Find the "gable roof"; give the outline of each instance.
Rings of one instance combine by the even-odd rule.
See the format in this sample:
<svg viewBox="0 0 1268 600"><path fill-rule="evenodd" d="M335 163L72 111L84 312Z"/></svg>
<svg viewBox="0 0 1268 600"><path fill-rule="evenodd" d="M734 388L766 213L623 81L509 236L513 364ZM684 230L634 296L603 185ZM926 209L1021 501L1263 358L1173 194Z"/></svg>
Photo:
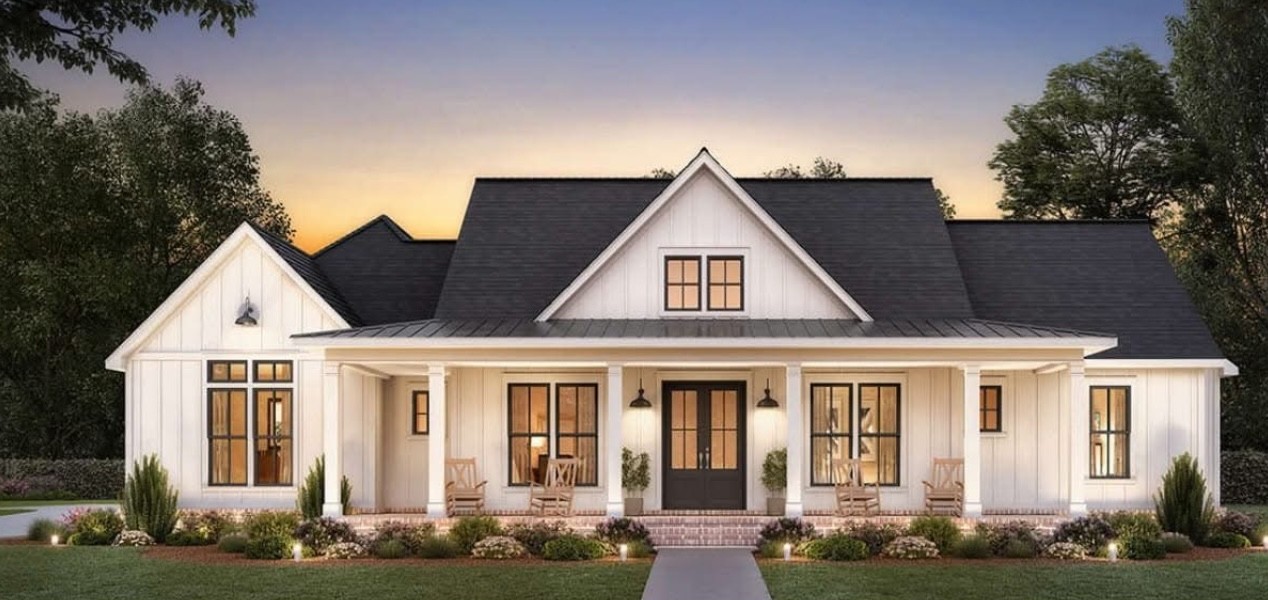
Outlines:
<svg viewBox="0 0 1268 600"><path fill-rule="evenodd" d="M283 239L252 223L246 223L283 260L345 321L351 325L364 324L336 286L328 279L322 269L310 256Z"/></svg>
<svg viewBox="0 0 1268 600"><path fill-rule="evenodd" d="M1224 358L1145 221L953 221L947 223L977 317L1110 332L1118 336L1118 346L1091 358L1176 359Z"/></svg>

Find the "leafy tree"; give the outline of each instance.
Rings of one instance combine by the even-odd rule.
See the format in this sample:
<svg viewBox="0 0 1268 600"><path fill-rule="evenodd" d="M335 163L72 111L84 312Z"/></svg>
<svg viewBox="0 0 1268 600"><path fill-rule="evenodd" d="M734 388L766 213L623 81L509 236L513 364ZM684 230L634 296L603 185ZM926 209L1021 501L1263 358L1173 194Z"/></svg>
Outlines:
<svg viewBox="0 0 1268 600"><path fill-rule="evenodd" d="M935 187L934 191L938 201L939 207L945 219L953 219L956 215L956 207L952 204L948 195L939 188Z"/></svg>
<svg viewBox="0 0 1268 600"><path fill-rule="evenodd" d="M144 85L150 81L146 69L138 62L114 47L115 36L131 28L147 32L156 25L159 17L173 14L196 15L201 29L220 27L232 36L235 32L237 20L255 15L254 0L103 0L93 1L49 0L0 0L0 110L32 107L41 93L13 65L13 60L54 61L66 69L77 69L91 74L99 63L120 81Z"/></svg>
<svg viewBox="0 0 1268 600"><path fill-rule="evenodd" d="M645 177L655 179L673 179L678 175L675 171L663 168L655 168Z"/></svg>
<svg viewBox="0 0 1268 600"><path fill-rule="evenodd" d="M122 455L122 380L102 367L104 358L244 219L288 238L291 232L289 216L259 185L258 161L239 122L232 115L203 104L199 83L181 80L169 90L145 86L130 93L124 107L93 116L59 112L54 102L44 99L23 113L0 113L0 282L0 374L0 456L86 457Z"/></svg>
<svg viewBox="0 0 1268 600"><path fill-rule="evenodd" d="M1136 46L1109 48L1084 61L1059 66L1049 73L1044 93L1035 105L1015 105L1004 120L1015 137L999 144L989 164L1006 189L998 205L1007 218L1140 218L1161 216L1198 174L1200 161L1181 124L1181 116L1175 102L1173 85L1165 69Z"/></svg>
<svg viewBox="0 0 1268 600"><path fill-rule="evenodd" d="M804 172L801 166L790 163L785 166L763 173L763 177L782 179L800 179L805 178L828 179L844 179L847 175L844 167L841 163L822 157L816 157L813 161L811 168Z"/></svg>
<svg viewBox="0 0 1268 600"><path fill-rule="evenodd" d="M1180 273L1226 355L1241 368L1241 375L1223 383L1223 441L1226 448L1251 447L1268 450L1268 428L1264 428L1263 415L1268 414L1268 68L1268 4L1254 0L1187 0L1185 16L1168 19L1169 38L1175 54L1171 67L1176 78L1178 103L1188 126L1208 149L1207 184L1197 189L1167 236L1168 247Z"/></svg>

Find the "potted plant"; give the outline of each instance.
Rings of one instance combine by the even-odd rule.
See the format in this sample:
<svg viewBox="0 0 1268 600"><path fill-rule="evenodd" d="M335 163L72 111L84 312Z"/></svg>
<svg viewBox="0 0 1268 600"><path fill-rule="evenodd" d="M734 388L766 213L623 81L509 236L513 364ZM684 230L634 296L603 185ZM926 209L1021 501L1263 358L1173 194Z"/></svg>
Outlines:
<svg viewBox="0 0 1268 600"><path fill-rule="evenodd" d="M622 486L626 493L624 501L624 515L629 516L640 516L643 512L643 502L642 493L650 484L649 455L645 452L636 454L628 448L623 448L622 455Z"/></svg>
<svg viewBox="0 0 1268 600"><path fill-rule="evenodd" d="M761 482L769 493L767 500L767 511L769 515L783 515L785 511L785 498L783 493L786 489L787 475L787 457L785 448L779 448L768 452L763 463Z"/></svg>

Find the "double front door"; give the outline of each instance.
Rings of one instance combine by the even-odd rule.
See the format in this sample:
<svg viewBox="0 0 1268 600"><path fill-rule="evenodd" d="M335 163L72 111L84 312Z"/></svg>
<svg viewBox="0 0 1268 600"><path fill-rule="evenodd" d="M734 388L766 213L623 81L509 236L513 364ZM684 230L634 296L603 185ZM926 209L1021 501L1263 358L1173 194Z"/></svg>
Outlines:
<svg viewBox="0 0 1268 600"><path fill-rule="evenodd" d="M745 503L745 385L741 382L666 382L663 389L664 409L664 478L665 486L662 502L664 509L745 509Z"/></svg>

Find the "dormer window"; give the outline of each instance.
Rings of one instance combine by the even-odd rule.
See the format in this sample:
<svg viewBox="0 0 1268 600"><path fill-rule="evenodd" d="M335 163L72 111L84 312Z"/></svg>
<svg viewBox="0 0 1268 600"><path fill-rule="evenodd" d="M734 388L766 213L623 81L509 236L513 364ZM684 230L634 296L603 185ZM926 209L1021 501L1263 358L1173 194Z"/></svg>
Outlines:
<svg viewBox="0 0 1268 600"><path fill-rule="evenodd" d="M709 256L708 261L708 310L713 311L744 311L743 270L743 256Z"/></svg>
<svg viewBox="0 0 1268 600"><path fill-rule="evenodd" d="M747 310L745 299L745 255L732 249L713 254L708 251L698 254L664 254L663 283L664 296L663 313L720 313L742 313Z"/></svg>
<svg viewBox="0 0 1268 600"><path fill-rule="evenodd" d="M701 258L697 256L666 256L665 261L665 310L678 312L697 311L701 310L701 288L700 284Z"/></svg>

